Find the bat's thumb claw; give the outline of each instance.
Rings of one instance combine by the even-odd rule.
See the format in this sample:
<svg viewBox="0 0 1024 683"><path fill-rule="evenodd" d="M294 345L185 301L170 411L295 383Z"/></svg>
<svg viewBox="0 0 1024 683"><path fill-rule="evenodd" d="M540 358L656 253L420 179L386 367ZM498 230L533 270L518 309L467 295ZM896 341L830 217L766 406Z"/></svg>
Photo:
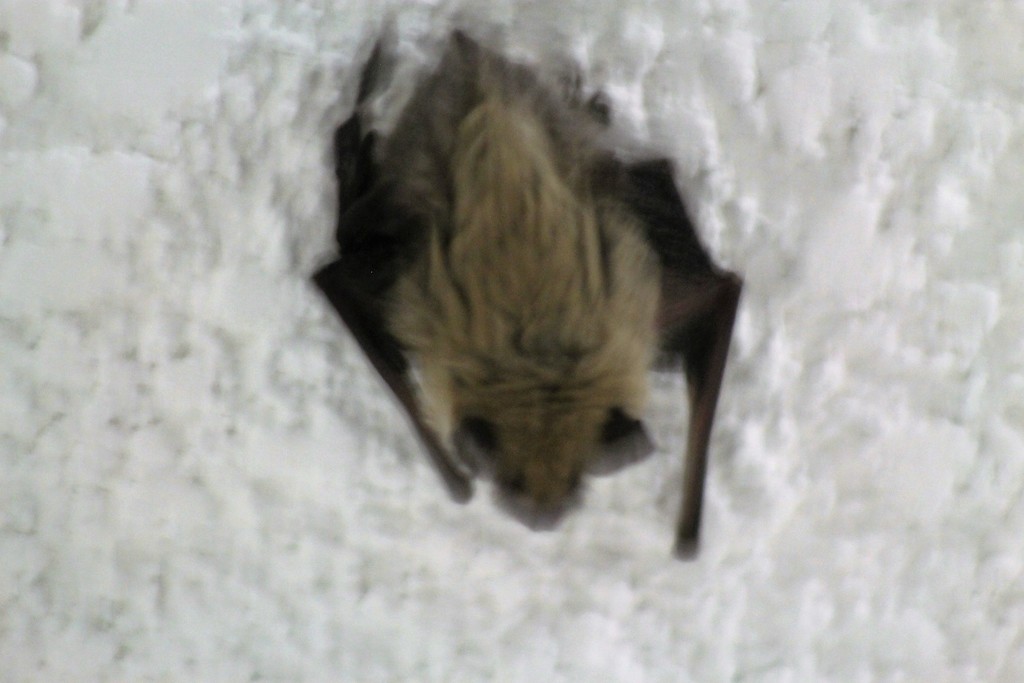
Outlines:
<svg viewBox="0 0 1024 683"><path fill-rule="evenodd" d="M692 561L696 559L699 553L699 537L693 536L679 536L676 540L673 550L673 554L677 559L685 561Z"/></svg>

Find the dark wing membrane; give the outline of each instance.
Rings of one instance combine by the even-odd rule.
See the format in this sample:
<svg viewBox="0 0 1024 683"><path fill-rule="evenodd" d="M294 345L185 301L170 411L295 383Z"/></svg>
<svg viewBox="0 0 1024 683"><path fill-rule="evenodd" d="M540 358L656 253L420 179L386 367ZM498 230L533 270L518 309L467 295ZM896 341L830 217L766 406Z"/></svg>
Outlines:
<svg viewBox="0 0 1024 683"><path fill-rule="evenodd" d="M663 268L678 276L690 279L697 279L713 275L717 269L700 243L676 186L671 164L666 158L634 163L627 168L627 201L631 209L643 222L649 242L656 252Z"/></svg>
<svg viewBox="0 0 1024 683"><path fill-rule="evenodd" d="M359 114L354 114L335 131L333 143L334 166L339 198L339 223L336 237L340 244L344 237L342 222L353 203L368 193L375 180L376 172L373 162L372 153L376 143L376 134L371 132L364 135Z"/></svg>
<svg viewBox="0 0 1024 683"><path fill-rule="evenodd" d="M681 557L692 557L697 553L707 460L707 450L742 284L740 277L716 267L700 243L675 184L670 163L666 160L655 160L630 165L626 171L626 202L643 223L648 241L657 254L662 268L660 305L658 322L663 351L681 356L687 375L690 398L690 423L683 483L683 501L676 532L675 551Z"/></svg>
<svg viewBox="0 0 1024 683"><path fill-rule="evenodd" d="M334 307L374 367L404 408L453 498L460 502L470 499L472 491L470 481L454 465L434 432L425 423L409 380L408 363L397 340L387 330L384 314L389 296L400 274L411 262L422 240L422 229L414 217L402 210L395 201L392 187L378 180L373 162L374 135L362 135L360 119L357 113L340 127L335 136L335 169L339 184L339 217L336 235L341 257L319 270L312 278Z"/></svg>

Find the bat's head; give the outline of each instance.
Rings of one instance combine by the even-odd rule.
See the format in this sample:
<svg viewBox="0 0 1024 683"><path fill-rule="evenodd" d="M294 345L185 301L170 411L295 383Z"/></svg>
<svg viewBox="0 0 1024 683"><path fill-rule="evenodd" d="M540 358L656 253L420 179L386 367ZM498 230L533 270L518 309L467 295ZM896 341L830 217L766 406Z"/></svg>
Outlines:
<svg viewBox="0 0 1024 683"><path fill-rule="evenodd" d="M522 522L535 529L549 528L580 500L584 475L605 473L641 458L653 449L641 422L618 406L602 407L566 399L547 387L529 403L497 405L488 401L477 403L459 422L451 440L461 459L475 469L491 477L499 504Z"/></svg>

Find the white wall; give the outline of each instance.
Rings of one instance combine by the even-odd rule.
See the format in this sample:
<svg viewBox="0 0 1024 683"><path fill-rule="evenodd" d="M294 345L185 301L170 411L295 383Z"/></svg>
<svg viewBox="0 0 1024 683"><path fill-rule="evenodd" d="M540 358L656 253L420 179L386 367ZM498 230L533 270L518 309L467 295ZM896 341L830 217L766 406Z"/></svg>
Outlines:
<svg viewBox="0 0 1024 683"><path fill-rule="evenodd" d="M745 274L747 283L713 442L702 556L689 565L669 559L685 431L684 392L677 378L661 377L651 417L661 452L643 465L590 486L586 507L553 533L533 534L498 512L485 493L463 508L449 502L399 412L306 276L329 255L334 206L328 138L351 104L353 69L383 22L385 4L365 1L0 0L0 680L9 680L1004 681L1024 680L1024 277L1024 42L1024 3L1011 1L708 0L390 3L406 56L425 61L424 36L442 37L457 13L468 27L492 26L520 57L571 55L611 96L621 126L672 156L706 242L719 261Z"/></svg>

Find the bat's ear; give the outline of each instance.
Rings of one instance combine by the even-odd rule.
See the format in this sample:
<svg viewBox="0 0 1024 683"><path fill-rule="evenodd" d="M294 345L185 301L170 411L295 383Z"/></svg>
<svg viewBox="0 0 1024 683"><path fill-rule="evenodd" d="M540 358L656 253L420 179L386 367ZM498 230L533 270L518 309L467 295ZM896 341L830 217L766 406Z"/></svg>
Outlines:
<svg viewBox="0 0 1024 683"><path fill-rule="evenodd" d="M482 468L489 469L493 464L497 454L498 444L497 430L492 422L484 418L473 416L469 416L461 420L452 437L454 448L461 462L471 468L474 472Z"/></svg>
<svg viewBox="0 0 1024 683"><path fill-rule="evenodd" d="M626 414L621 408L616 407L609 410L600 438L599 451L595 460L590 463L588 470L589 474L600 475L610 474L645 458L653 452L654 446L641 421Z"/></svg>

